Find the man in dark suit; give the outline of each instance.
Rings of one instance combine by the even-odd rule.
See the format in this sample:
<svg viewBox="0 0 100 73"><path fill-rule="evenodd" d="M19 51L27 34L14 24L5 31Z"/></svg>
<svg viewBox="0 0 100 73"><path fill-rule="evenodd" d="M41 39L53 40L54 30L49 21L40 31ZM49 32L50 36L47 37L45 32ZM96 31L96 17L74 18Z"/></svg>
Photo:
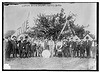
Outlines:
<svg viewBox="0 0 100 73"><path fill-rule="evenodd" d="M32 43L31 48L31 56L34 57L36 56L36 44L34 43Z"/></svg>
<svg viewBox="0 0 100 73"><path fill-rule="evenodd" d="M92 43L89 39L89 37L86 37L86 41L84 43L85 45L87 58L90 58L90 50Z"/></svg>
<svg viewBox="0 0 100 73"><path fill-rule="evenodd" d="M76 57L77 51L77 42L75 42L77 41L73 42L73 57Z"/></svg>
<svg viewBox="0 0 100 73"><path fill-rule="evenodd" d="M24 49L23 44L23 37L20 37L20 40L18 41L19 47L18 45L19 53L20 58L24 57L23 56L23 47Z"/></svg>
<svg viewBox="0 0 100 73"><path fill-rule="evenodd" d="M18 42L17 41L16 36L11 37L13 38L12 42L13 46L13 57L17 57L18 49L18 45L17 47Z"/></svg>
<svg viewBox="0 0 100 73"><path fill-rule="evenodd" d="M79 46L80 50L80 57L83 58L85 57L85 48L84 41L81 41L80 44L80 48Z"/></svg>
<svg viewBox="0 0 100 73"><path fill-rule="evenodd" d="M69 51L70 44L69 39L66 39L68 40L63 42L65 42L62 47L62 50L64 57L69 57L70 53L69 54L70 50Z"/></svg>
<svg viewBox="0 0 100 73"><path fill-rule="evenodd" d="M11 40L11 36L7 37L8 40L6 44L5 55L5 59L9 59L12 51L12 45L13 47Z"/></svg>
<svg viewBox="0 0 100 73"><path fill-rule="evenodd" d="M80 44L78 40L79 39L75 39L78 41L76 41L77 49L76 47L77 51L76 49L77 57L81 56L80 55Z"/></svg>
<svg viewBox="0 0 100 73"><path fill-rule="evenodd" d="M75 45L72 37L71 39L69 47L71 48L69 48L70 52L70 56L73 57L74 55L73 54Z"/></svg>
<svg viewBox="0 0 100 73"><path fill-rule="evenodd" d="M25 49L25 57L27 57L27 58L31 56L31 45L29 41L28 40L28 36L25 36L25 40L23 41L23 45Z"/></svg>

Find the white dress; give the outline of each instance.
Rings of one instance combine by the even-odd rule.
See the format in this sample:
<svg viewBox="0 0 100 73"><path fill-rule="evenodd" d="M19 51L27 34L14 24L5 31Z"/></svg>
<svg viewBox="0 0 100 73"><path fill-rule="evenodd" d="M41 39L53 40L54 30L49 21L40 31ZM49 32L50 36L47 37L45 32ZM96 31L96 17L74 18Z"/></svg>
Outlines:
<svg viewBox="0 0 100 73"><path fill-rule="evenodd" d="M54 49L55 45L53 40L49 40L48 43L51 54L51 58L54 54Z"/></svg>

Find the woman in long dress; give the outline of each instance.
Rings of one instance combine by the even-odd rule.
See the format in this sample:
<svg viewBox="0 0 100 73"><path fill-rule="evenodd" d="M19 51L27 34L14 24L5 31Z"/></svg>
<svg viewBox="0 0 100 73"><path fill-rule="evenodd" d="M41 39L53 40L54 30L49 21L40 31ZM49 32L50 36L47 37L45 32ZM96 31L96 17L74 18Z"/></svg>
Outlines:
<svg viewBox="0 0 100 73"><path fill-rule="evenodd" d="M51 37L51 40L48 41L49 48L50 50L51 56L52 58L54 54L54 50L55 44L54 42Z"/></svg>

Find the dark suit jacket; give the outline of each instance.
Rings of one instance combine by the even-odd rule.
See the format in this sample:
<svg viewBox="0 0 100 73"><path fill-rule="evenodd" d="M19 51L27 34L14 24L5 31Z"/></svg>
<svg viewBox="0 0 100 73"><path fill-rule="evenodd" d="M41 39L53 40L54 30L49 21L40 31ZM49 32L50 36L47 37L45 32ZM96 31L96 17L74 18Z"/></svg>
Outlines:
<svg viewBox="0 0 100 73"><path fill-rule="evenodd" d="M79 43L75 42L74 41L73 46L74 50L79 50Z"/></svg>
<svg viewBox="0 0 100 73"><path fill-rule="evenodd" d="M92 43L89 39L87 43L87 41L84 42L85 48L89 48L89 50L92 44Z"/></svg>
<svg viewBox="0 0 100 73"><path fill-rule="evenodd" d="M30 51L31 50L31 46L30 42L29 42L25 40L23 42L23 46L26 51Z"/></svg>
<svg viewBox="0 0 100 73"><path fill-rule="evenodd" d="M12 40L11 43L12 41L13 49L17 49L18 48L17 43L18 45L17 41Z"/></svg>
<svg viewBox="0 0 100 73"><path fill-rule="evenodd" d="M10 41L8 41L6 46L6 50L7 52L11 52L13 48L12 46L13 46L12 42Z"/></svg>
<svg viewBox="0 0 100 73"><path fill-rule="evenodd" d="M18 46L19 50L23 50L23 42L20 41L22 40L18 41L19 47Z"/></svg>
<svg viewBox="0 0 100 73"><path fill-rule="evenodd" d="M91 46L92 44L92 43L89 39L88 42L86 41L83 43L87 46Z"/></svg>

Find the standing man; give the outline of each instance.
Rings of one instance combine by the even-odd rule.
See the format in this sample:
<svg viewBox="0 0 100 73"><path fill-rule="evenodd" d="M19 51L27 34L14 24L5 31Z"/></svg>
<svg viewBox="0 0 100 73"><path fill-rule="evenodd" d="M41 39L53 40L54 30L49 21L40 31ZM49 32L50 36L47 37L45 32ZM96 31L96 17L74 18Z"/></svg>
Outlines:
<svg viewBox="0 0 100 73"><path fill-rule="evenodd" d="M70 55L68 56L73 57L73 52L75 45L72 37L71 39L69 48L70 54Z"/></svg>
<svg viewBox="0 0 100 73"><path fill-rule="evenodd" d="M79 49L80 47L80 57L83 58L85 57L85 49L83 40L81 40L80 45Z"/></svg>
<svg viewBox="0 0 100 73"><path fill-rule="evenodd" d="M76 39L76 54L78 58L79 56L79 52L80 50L79 45L80 47L78 39Z"/></svg>
<svg viewBox="0 0 100 73"><path fill-rule="evenodd" d="M87 58L90 58L90 49L92 44L90 40L89 41L89 37L86 37L85 45Z"/></svg>
<svg viewBox="0 0 100 73"><path fill-rule="evenodd" d="M48 43L48 39L45 39L44 42L44 48L49 50Z"/></svg>
<svg viewBox="0 0 100 73"><path fill-rule="evenodd" d="M74 45L73 48L74 46L73 53L73 57L77 57L79 53L78 46L78 40L77 38L73 44Z"/></svg>
<svg viewBox="0 0 100 73"><path fill-rule="evenodd" d="M29 41L28 40L28 36L25 36L24 44L25 50L25 57L27 57L28 58L31 54L30 55L31 51L31 45Z"/></svg>
<svg viewBox="0 0 100 73"><path fill-rule="evenodd" d="M40 43L41 46L44 51L45 48L45 43L44 38L41 38Z"/></svg>
<svg viewBox="0 0 100 73"><path fill-rule="evenodd" d="M69 44L69 39L66 40L68 41L64 41L63 46L62 45L64 57L69 57L69 51L70 53L69 49L70 43Z"/></svg>
<svg viewBox="0 0 100 73"><path fill-rule="evenodd" d="M38 38L36 37L34 41L34 45L35 43L36 45L35 51L36 50L35 54L36 58L38 56L38 52L39 42Z"/></svg>
<svg viewBox="0 0 100 73"><path fill-rule="evenodd" d="M51 53L51 57L53 57L54 53L54 49L55 45L52 37L51 38L48 42L49 48Z"/></svg>
<svg viewBox="0 0 100 73"><path fill-rule="evenodd" d="M37 44L33 43L31 45L31 56L36 57L36 45Z"/></svg>
<svg viewBox="0 0 100 73"><path fill-rule="evenodd" d="M19 47L18 45L19 51L19 57L22 58L23 56L22 57L23 51L23 37L20 37L20 40L18 42Z"/></svg>
<svg viewBox="0 0 100 73"><path fill-rule="evenodd" d="M16 36L11 37L13 38L12 42L13 46L13 57L17 57L18 52L18 48L17 44L18 44Z"/></svg>
<svg viewBox="0 0 100 73"><path fill-rule="evenodd" d="M96 58L97 49L97 45L95 40L92 41L91 52L91 56L92 58Z"/></svg>
<svg viewBox="0 0 100 73"><path fill-rule="evenodd" d="M67 49L68 53L67 51L67 57L70 57L70 53L71 55L70 50L70 44L71 44L68 38L67 41Z"/></svg>
<svg viewBox="0 0 100 73"><path fill-rule="evenodd" d="M56 48L58 57L62 57L62 46L63 42L58 40L56 42Z"/></svg>
<svg viewBox="0 0 100 73"><path fill-rule="evenodd" d="M5 58L7 61L10 57L11 53L13 49L12 47L13 45L11 41L11 36L7 37L8 40L7 41L6 45L5 49L6 47L5 52Z"/></svg>

